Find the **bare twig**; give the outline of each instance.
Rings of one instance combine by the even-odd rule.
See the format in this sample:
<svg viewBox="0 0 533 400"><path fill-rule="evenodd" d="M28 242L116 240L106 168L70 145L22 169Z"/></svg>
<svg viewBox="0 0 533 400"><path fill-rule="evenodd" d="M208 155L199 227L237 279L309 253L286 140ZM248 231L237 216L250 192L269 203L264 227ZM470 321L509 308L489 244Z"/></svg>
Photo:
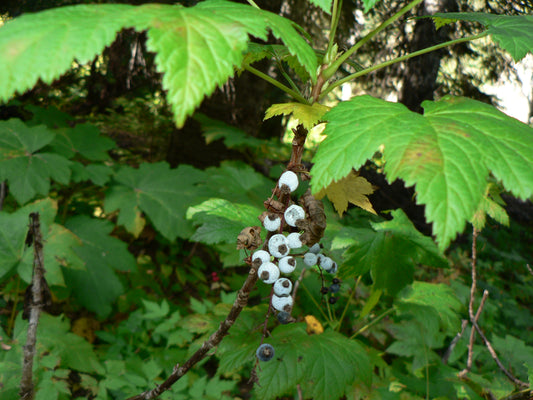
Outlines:
<svg viewBox="0 0 533 400"><path fill-rule="evenodd" d="M34 249L33 274L31 288L29 292L30 296L27 306L29 310L29 320L26 343L23 349L24 354L23 357L22 376L20 386L20 393L21 399L28 400L34 399L34 388L32 378L33 361L35 354L35 348L37 329L40 314L45 302L45 297L44 293L47 289L46 282L44 278L45 269L44 268L43 245L39 217L39 213L31 213L29 217L30 220L28 236L32 238Z"/></svg>
<svg viewBox="0 0 533 400"><path fill-rule="evenodd" d="M475 331L479 334L493 359L508 379L516 385L523 388L529 387L529 384L522 381L517 378L502 364L490 342L481 329L478 323L478 320L489 294L488 290L485 290L480 304L475 314L474 313L474 300L477 282L476 268L477 254L476 243L479 232L476 228L473 228L472 255L472 280L469 305L469 316L472 327L468 349L467 367L458 373L459 378L465 378L467 374L471 369L472 365L473 351L473 347L475 339Z"/></svg>
<svg viewBox="0 0 533 400"><path fill-rule="evenodd" d="M479 231L473 226L472 245L472 251L471 272L472 280L470 293L470 297L468 309L469 313L470 321L473 322L475 318L474 311L474 305L475 295L477 284L476 261L477 263L477 238ZM468 348L467 366L463 370L459 372L458 377L465 377L466 375L471 369L473 357L473 348L475 340L475 330L474 326L472 326Z"/></svg>
<svg viewBox="0 0 533 400"><path fill-rule="evenodd" d="M462 321L461 327L461 331L457 333L457 334L451 342L446 352L442 358L442 360L443 364L447 364L449 358L454 349L459 341L462 337L465 331L468 324L468 320L464 319Z"/></svg>
<svg viewBox="0 0 533 400"><path fill-rule="evenodd" d="M533 270L529 264L526 264L526 266L530 274L533 275Z"/></svg>
<svg viewBox="0 0 533 400"><path fill-rule="evenodd" d="M476 321L472 321L472 322L476 330L482 339L484 343L492 357L498 366L511 382L520 387L525 388L529 387L529 384L520 380L514 376L511 372L506 369L499 359L495 351L487 337L486 337Z"/></svg>
<svg viewBox="0 0 533 400"><path fill-rule="evenodd" d="M6 186L6 181L4 181L0 183L0 212L3 208L3 204L7 193Z"/></svg>

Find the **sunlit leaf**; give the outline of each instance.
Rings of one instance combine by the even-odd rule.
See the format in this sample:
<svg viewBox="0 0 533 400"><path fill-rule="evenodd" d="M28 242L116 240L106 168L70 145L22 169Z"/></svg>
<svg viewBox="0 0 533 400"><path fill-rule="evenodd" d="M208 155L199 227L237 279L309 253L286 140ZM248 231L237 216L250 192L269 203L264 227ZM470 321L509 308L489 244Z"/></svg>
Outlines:
<svg viewBox="0 0 533 400"><path fill-rule="evenodd" d="M433 230L441 249L445 249L456 234L464 229L465 223L472 218L484 195L490 171L501 182L505 188L524 200L533 194L533 152L530 147L533 140L533 128L506 115L489 105L470 99L454 97L446 97L437 102L424 101L422 105L425 109L424 116L410 111L401 104L388 102L368 96L361 96L339 104L324 116L329 121L324 132L327 137L320 145L314 159L315 164L311 171L313 192L317 192L332 182L348 175L352 168L358 169L382 147L386 162L384 170L389 182L401 177L408 186L415 185L417 203L425 205L426 221L433 223Z"/></svg>
<svg viewBox="0 0 533 400"><path fill-rule="evenodd" d="M298 103L284 103L280 104L275 104L268 108L265 114L265 120L278 115L291 115L301 123L308 130L313 128L322 118L329 109L329 107L316 103L309 105Z"/></svg>

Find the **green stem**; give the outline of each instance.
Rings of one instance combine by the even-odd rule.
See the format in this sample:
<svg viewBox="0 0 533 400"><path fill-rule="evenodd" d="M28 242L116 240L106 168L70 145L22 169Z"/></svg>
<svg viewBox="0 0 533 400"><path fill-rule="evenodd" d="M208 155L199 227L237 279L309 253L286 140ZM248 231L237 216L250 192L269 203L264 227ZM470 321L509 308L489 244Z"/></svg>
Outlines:
<svg viewBox="0 0 533 400"><path fill-rule="evenodd" d="M344 53L334 62L327 68L323 72L324 78L329 79L337 70L343 63L361 47L379 33L385 29L394 22L406 13L423 1L424 0L413 0L413 1L401 9L396 13L381 24Z"/></svg>
<svg viewBox="0 0 533 400"><path fill-rule="evenodd" d="M260 9L260 7L252 0L247 0L247 1L251 6L255 8Z"/></svg>
<svg viewBox="0 0 533 400"><path fill-rule="evenodd" d="M484 32L479 34L464 38L452 40L436 45L390 60L362 70L348 76L333 83L320 95L319 99L321 99L335 88L354 79L374 71L402 61L437 50L445 47L464 42L475 40L487 36L489 32Z"/></svg>
<svg viewBox="0 0 533 400"><path fill-rule="evenodd" d="M334 41L338 24L340 17L340 10L342 6L342 0L334 0L333 3L332 15L330 32L329 33L329 39L328 46L325 54L329 54L334 45Z"/></svg>
<svg viewBox="0 0 533 400"><path fill-rule="evenodd" d="M394 308L390 308L390 309L386 311L379 316L377 317L369 323L364 326L354 333L350 338L351 339L355 338L357 336L365 331L378 322L386 316L391 313L394 312Z"/></svg>
<svg viewBox="0 0 533 400"><path fill-rule="evenodd" d="M355 295L357 287L360 281L361 281L362 275L360 275L356 281L353 289L348 300L345 305L344 309L339 320L336 330L340 330L340 328L344 319L344 318L353 298Z"/></svg>
<svg viewBox="0 0 533 400"><path fill-rule="evenodd" d="M279 60L277 60L279 70L283 76L287 81L292 89L296 92L301 94L297 86L287 73L284 68L281 61Z"/></svg>
<svg viewBox="0 0 533 400"><path fill-rule="evenodd" d="M281 83L269 76L251 66L248 65L243 68L271 84L276 87L290 95L295 99L301 103L306 104L310 103L299 93L295 91Z"/></svg>
<svg viewBox="0 0 533 400"><path fill-rule="evenodd" d="M330 322L329 318L328 317L324 312L320 306L312 295L303 283L302 281L301 285L303 289L304 289L308 296L317 308L319 310L326 321Z"/></svg>

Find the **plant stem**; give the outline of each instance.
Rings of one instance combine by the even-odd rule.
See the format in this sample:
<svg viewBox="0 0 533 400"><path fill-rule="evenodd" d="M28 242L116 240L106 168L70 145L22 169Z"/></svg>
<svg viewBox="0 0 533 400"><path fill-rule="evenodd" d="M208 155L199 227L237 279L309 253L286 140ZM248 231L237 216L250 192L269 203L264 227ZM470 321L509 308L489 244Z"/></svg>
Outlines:
<svg viewBox="0 0 533 400"><path fill-rule="evenodd" d="M317 302L306 287L302 281L301 286L304 290L308 296L317 308L319 310L326 321L331 322L328 317Z"/></svg>
<svg viewBox="0 0 533 400"><path fill-rule="evenodd" d="M261 9L260 8L253 0L247 0L248 3L253 7L257 9Z"/></svg>
<svg viewBox="0 0 533 400"><path fill-rule="evenodd" d="M344 309L339 320L336 330L340 330L343 320L352 300L355 295L357 287L362 277L362 275L360 275L356 281L353 289L348 300L345 305Z"/></svg>
<svg viewBox="0 0 533 400"><path fill-rule="evenodd" d="M334 0L333 3L332 15L328 46L325 54L329 54L334 45L334 41L338 24L340 17L340 12L342 5L342 0Z"/></svg>
<svg viewBox="0 0 533 400"><path fill-rule="evenodd" d="M324 78L329 79L345 61L361 47L379 33L385 29L395 21L423 1L424 0L413 0L413 1L401 9L396 13L381 24L344 53L327 68L323 72Z"/></svg>
<svg viewBox="0 0 533 400"><path fill-rule="evenodd" d="M333 83L320 95L319 99L321 99L335 88L354 79L374 71L405 60L437 50L441 48L460 43L475 40L487 36L487 31L479 34L464 38L456 39L452 40L417 51L373 66L362 70L348 76Z"/></svg>
<svg viewBox="0 0 533 400"><path fill-rule="evenodd" d="M390 308L390 309L384 312L369 323L364 326L354 333L350 338L351 339L355 338L357 336L365 331L378 322L386 316L394 311L394 308Z"/></svg>
<svg viewBox="0 0 533 400"><path fill-rule="evenodd" d="M281 83L269 76L251 66L248 65L243 68L271 84L276 87L290 95L299 102L305 104L309 104L309 102L299 93L295 91Z"/></svg>

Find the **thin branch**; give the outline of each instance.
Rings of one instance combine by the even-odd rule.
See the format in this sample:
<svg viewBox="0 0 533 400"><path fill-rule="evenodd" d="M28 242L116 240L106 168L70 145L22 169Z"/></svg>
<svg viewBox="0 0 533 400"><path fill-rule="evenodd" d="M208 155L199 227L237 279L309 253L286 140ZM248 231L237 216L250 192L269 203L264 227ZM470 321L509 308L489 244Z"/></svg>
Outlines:
<svg viewBox="0 0 533 400"><path fill-rule="evenodd" d="M374 71L402 61L440 49L449 46L464 42L472 41L487 36L487 31L479 34L464 38L452 40L411 53L393 59L364 69L339 80L334 82L323 91L318 98L318 101L322 99L330 92L338 86Z"/></svg>
<svg viewBox="0 0 533 400"><path fill-rule="evenodd" d="M7 192L6 187L6 181L4 181L0 183L0 212L3 208L3 206Z"/></svg>
<svg viewBox="0 0 533 400"><path fill-rule="evenodd" d="M258 70L251 66L247 65L243 68L250 72L268 82L274 86L285 92L301 103L306 104L310 103L299 93L290 88L278 81L266 74Z"/></svg>
<svg viewBox="0 0 533 400"><path fill-rule="evenodd" d="M477 284L477 273L476 269L477 259L477 238L479 231L473 226L472 243L472 251L471 272L472 280L470 294L469 304L468 308L470 320L472 323L477 318L474 314L474 305L475 295ZM468 348L467 365L459 374L459 377L463 377L471 370L473 359L473 348L475 340L475 328L476 327L472 326ZM476 313L478 316L483 304L483 301Z"/></svg>
<svg viewBox="0 0 533 400"><path fill-rule="evenodd" d="M457 334L451 342L446 352L442 358L442 363L446 365L450 356L457 344L464 334L465 331L468 324L468 320L464 319L462 322L461 327L461 331L457 333Z"/></svg>
<svg viewBox="0 0 533 400"><path fill-rule="evenodd" d="M474 226L473 230L472 251L472 260L471 264L472 268L472 280L469 305L469 316L472 327L468 349L468 356L466 368L459 372L458 376L464 379L469 371L471 371L473 355L473 347L475 339L475 331L479 334L488 350L491 356L502 371L511 382L520 387L529 387L529 384L522 381L517 378L502 364L490 342L481 329L478 323L478 320L489 294L487 290L484 291L480 305L474 315L474 301L477 282L477 273L476 269L477 257L477 249L476 245L479 232Z"/></svg>
<svg viewBox="0 0 533 400"><path fill-rule="evenodd" d="M533 275L533 270L529 264L526 264L526 266L530 274Z"/></svg>
<svg viewBox="0 0 533 400"><path fill-rule="evenodd" d="M46 299L45 292L47 288L46 282L44 278L45 269L44 268L43 243L40 228L39 214L37 212L29 214L29 229L28 236L33 243L34 249L33 271L32 284L28 288L29 300L25 306L26 310L29 310L28 314L29 318L26 343L23 348L23 357L22 376L20 386L20 393L21 399L30 400L34 398L34 387L32 377L33 362L35 354L35 349L37 330L40 314Z"/></svg>
<svg viewBox="0 0 533 400"><path fill-rule="evenodd" d="M379 322L381 320L386 316L395 311L395 309L394 308L390 308L381 314L373 320L361 328L353 334L350 338L350 339L354 339L354 338L368 329L372 326Z"/></svg>
<svg viewBox="0 0 533 400"><path fill-rule="evenodd" d="M514 376L511 372L506 369L499 359L495 351L487 337L486 337L476 321L472 321L473 325L485 344L489 352L494 360L498 366L511 382L520 387L524 388L528 388L529 384L520 380Z"/></svg>
<svg viewBox="0 0 533 400"><path fill-rule="evenodd" d="M176 364L172 373L162 384L158 385L153 389L144 392L138 395L129 398L128 400L142 400L153 399L157 397L162 393L170 389L172 385L176 382L196 364L207 356L209 351L218 345L226 335L249 300L249 295L256 283L258 278L256 269L252 266L248 276L240 290L234 303L227 317L220 325L217 331L212 334L203 344L200 349L195 352L182 366Z"/></svg>
<svg viewBox="0 0 533 400"><path fill-rule="evenodd" d="M323 71L324 78L327 80L336 72L339 67L361 47L379 33L385 29L389 26L395 21L423 1L424 0L415 0L411 2L385 21L359 41L342 55Z"/></svg>

